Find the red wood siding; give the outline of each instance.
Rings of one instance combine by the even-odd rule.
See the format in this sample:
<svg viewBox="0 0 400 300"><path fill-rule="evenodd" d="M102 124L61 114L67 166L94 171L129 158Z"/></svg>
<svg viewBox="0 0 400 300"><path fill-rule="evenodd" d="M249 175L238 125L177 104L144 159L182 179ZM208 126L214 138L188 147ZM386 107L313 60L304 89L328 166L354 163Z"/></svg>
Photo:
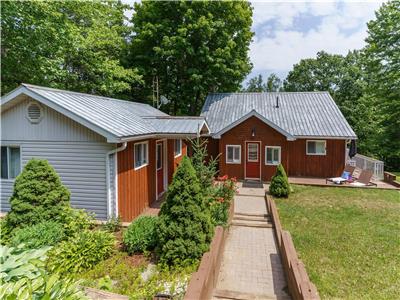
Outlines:
<svg viewBox="0 0 400 300"><path fill-rule="evenodd" d="M218 143L219 152L222 153L219 161L220 175L227 175L231 177L236 177L239 179L244 179L245 153L245 141L261 141L260 155L261 159L261 178L265 181L269 181L276 171L276 166L271 166L265 165L265 146L281 146L281 162L289 176L327 177L340 175L344 167L345 161L345 140L326 140L327 144L327 152L325 156L310 155L306 155L306 140L302 139L294 141L287 141L286 137L281 134L274 129L255 117L252 117L233 128L222 136ZM241 164L226 164L226 145L241 145ZM255 132L255 137L251 137L253 128ZM215 144L214 142L209 144Z"/></svg>
<svg viewBox="0 0 400 300"><path fill-rule="evenodd" d="M168 141L168 183L171 183L173 175L178 166L181 161L183 156L188 154L187 153L187 144L188 143L183 140L182 141L182 155L181 155L177 157L174 156L174 141L173 139ZM173 162L172 164L169 162Z"/></svg>

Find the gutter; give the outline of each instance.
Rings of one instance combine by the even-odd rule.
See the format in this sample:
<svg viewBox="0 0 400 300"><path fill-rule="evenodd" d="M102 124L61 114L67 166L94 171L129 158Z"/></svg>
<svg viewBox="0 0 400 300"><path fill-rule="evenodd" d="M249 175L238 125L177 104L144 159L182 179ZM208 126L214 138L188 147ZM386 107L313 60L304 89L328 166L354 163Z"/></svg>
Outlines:
<svg viewBox="0 0 400 300"><path fill-rule="evenodd" d="M111 211L112 205L111 193L110 180L111 180L110 175L110 155L125 150L127 147L127 142L124 142L121 146L110 151L106 153L106 180L107 200L107 212L108 218L110 218L114 215L117 216L118 214L118 200L117 193L116 194L116 201L115 214ZM115 164L116 172L116 178L118 173L117 167ZM116 186L116 191L117 191L117 187Z"/></svg>

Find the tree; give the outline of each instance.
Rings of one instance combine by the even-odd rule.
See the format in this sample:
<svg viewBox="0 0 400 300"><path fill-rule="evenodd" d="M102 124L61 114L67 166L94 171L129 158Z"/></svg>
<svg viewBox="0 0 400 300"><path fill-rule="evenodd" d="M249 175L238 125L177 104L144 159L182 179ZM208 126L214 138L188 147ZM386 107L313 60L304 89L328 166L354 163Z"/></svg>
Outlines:
<svg viewBox="0 0 400 300"><path fill-rule="evenodd" d="M268 76L266 84L265 84L261 74L255 77L251 78L247 84L247 87L242 91L247 92L276 92L280 91L282 86L282 81L276 74L272 73Z"/></svg>
<svg viewBox="0 0 400 300"><path fill-rule="evenodd" d="M157 229L157 233L159 241L158 250L161 262L170 265L178 265L187 266L198 260L208 249L212 237L213 231L209 209L207 208L205 199L201 190L199 182L194 169L189 158L184 156L179 166L168 189L166 200L161 207Z"/></svg>
<svg viewBox="0 0 400 300"><path fill-rule="evenodd" d="M159 93L172 101L162 109L174 114L186 114L197 115L207 94L211 92L230 92L235 91L239 88L242 81L251 69L251 65L248 54L250 41L253 35L251 31L252 17L252 10L249 2L207 1L147 1L140 3L135 3L135 11L132 18L133 27L132 32L133 36L130 51L127 60L130 66L137 66L145 81L145 87L140 94L140 98L152 97L153 81L158 81Z"/></svg>
<svg viewBox="0 0 400 300"><path fill-rule="evenodd" d="M66 187L62 185L61 181L58 175L48 162L47 160L37 159L31 159L26 165L21 173L15 180L13 193L10 199L11 211L6 215L7 223L11 228L22 227L36 224L48 220L56 220L60 219L62 215L70 206L70 193Z"/></svg>
<svg viewBox="0 0 400 300"><path fill-rule="evenodd" d="M367 90L369 94L376 98L376 104L380 118L380 123L382 130L378 132L379 156L383 158L389 167L396 169L400 169L400 42L400 0L394 0L383 4L376 13L376 18L368 23L368 36L366 40L367 44L365 51L366 64L366 69L369 75Z"/></svg>
<svg viewBox="0 0 400 300"><path fill-rule="evenodd" d="M290 187L286 173L282 165L283 164L279 164L276 171L275 175L272 177L271 182L269 187L269 191L273 196L278 197L288 197L288 196L290 192Z"/></svg>
<svg viewBox="0 0 400 300"><path fill-rule="evenodd" d="M124 68L121 64L120 59L126 46L126 38L129 32L127 27L124 23L124 12L125 6L119 2L107 1L88 2L68 1L57 1L53 2L41 1L6 1L2 3L1 20L2 31L1 35L2 49L1 55L2 81L2 94L9 92L23 82L108 96L122 96L130 90L132 85L140 82L140 77L134 69Z"/></svg>

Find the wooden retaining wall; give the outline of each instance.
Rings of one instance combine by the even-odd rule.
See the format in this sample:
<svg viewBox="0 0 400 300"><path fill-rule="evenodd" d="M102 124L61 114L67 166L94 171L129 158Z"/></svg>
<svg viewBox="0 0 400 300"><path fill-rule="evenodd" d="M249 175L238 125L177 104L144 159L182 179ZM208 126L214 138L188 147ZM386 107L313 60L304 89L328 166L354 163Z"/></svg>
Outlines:
<svg viewBox="0 0 400 300"><path fill-rule="evenodd" d="M203 254L198 270L194 273L192 275L187 288L184 299L187 300L206 300L211 299L213 291L216 286L226 240L229 231L229 227L225 228L218 226L215 229L214 236L210 245L210 250ZM229 212L228 225L231 223L234 212L234 199L232 199Z"/></svg>
<svg viewBox="0 0 400 300"><path fill-rule="evenodd" d="M273 222L283 267L288 284L288 289L291 296L294 300L315 300L320 299L316 288L309 278L304 265L300 259L299 261L290 233L287 231L283 230L280 222L279 215L275 203L270 196L267 196L267 208Z"/></svg>

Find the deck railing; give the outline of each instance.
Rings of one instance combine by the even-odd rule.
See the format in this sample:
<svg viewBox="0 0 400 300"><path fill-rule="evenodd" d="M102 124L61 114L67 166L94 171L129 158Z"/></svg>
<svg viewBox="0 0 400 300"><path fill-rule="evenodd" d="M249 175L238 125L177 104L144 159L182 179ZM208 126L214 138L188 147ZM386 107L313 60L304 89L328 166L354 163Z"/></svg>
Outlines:
<svg viewBox="0 0 400 300"><path fill-rule="evenodd" d="M361 154L357 154L352 158L351 159L348 155L348 150L347 148L346 154L347 160L347 164L357 167L359 169L365 170L369 170L373 172L373 176L375 179L382 180L384 177L384 162L367 156Z"/></svg>

